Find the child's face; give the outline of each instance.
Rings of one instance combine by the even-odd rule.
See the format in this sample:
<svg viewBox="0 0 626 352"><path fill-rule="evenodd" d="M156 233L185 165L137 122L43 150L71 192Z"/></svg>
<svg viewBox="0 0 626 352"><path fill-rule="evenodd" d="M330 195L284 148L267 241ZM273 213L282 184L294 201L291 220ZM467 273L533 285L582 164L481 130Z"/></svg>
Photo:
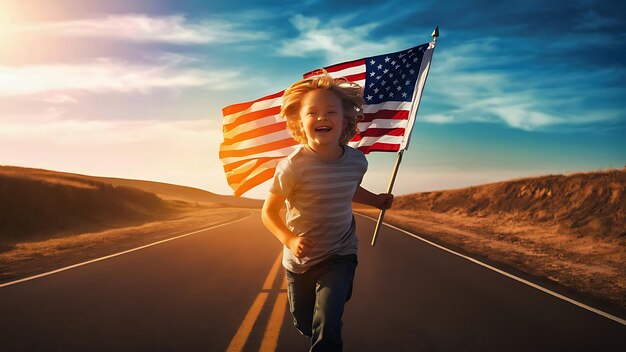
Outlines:
<svg viewBox="0 0 626 352"><path fill-rule="evenodd" d="M346 123L343 114L342 103L339 97L331 91L324 89L316 89L306 94L301 103L300 116L305 134L307 138L309 146L314 149L318 147L329 147L339 146L339 142Z"/></svg>

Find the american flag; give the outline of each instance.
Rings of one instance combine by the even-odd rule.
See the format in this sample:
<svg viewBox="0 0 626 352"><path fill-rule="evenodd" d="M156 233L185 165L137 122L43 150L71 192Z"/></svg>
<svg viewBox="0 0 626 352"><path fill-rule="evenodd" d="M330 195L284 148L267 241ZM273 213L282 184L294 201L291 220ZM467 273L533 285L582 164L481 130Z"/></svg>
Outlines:
<svg viewBox="0 0 626 352"><path fill-rule="evenodd" d="M364 87L364 117L358 124L359 133L349 142L350 146L358 149L367 154L373 151L396 152L407 148L417 109L431 61L434 43L426 43L402 51L341 63L324 68L332 78L343 77ZM297 144L286 127L286 123L279 115L283 91L252 101L223 107L223 132L224 140L220 147L219 156L223 164L228 183L233 188L235 196L240 196L252 188L272 178L277 164L283 158L295 150ZM323 73L321 69L305 73L304 78L312 77Z"/></svg>

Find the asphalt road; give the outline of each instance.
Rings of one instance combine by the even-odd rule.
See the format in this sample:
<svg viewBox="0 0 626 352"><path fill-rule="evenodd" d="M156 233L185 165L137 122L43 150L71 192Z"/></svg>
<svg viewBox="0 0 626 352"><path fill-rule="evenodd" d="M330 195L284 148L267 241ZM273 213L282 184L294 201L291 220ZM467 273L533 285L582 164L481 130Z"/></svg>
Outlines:
<svg viewBox="0 0 626 352"><path fill-rule="evenodd" d="M284 271L275 264L282 246L263 228L258 211L251 211L251 216L241 221L50 275L0 288L0 350L5 351L287 351L307 351L310 343L294 329L285 302ZM371 220L357 216L360 252L353 297L346 307L344 318L345 351L626 351L626 326L579 307L387 227L382 230L376 248L369 245L374 224Z"/></svg>

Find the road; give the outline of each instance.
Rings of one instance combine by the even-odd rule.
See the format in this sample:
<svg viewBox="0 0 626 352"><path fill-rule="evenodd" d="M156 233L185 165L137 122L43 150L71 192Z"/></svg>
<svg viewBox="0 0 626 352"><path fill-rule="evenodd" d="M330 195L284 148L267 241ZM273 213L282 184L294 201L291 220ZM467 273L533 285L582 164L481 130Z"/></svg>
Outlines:
<svg viewBox="0 0 626 352"><path fill-rule="evenodd" d="M284 273L276 262L282 246L263 228L258 211L250 211L250 216L240 221L60 272L0 288L0 350L9 351L307 351L310 343L293 328L285 300ZM358 234L361 244L353 298L347 305L344 317L345 351L626 351L626 326L522 283L387 227L381 231L376 247L368 245L375 223L371 220L357 215Z"/></svg>

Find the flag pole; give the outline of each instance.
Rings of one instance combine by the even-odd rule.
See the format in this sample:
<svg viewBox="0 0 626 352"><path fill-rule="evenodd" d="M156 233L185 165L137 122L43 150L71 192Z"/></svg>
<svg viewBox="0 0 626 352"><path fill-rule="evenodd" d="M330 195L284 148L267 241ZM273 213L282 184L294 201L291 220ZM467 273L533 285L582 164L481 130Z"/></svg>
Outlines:
<svg viewBox="0 0 626 352"><path fill-rule="evenodd" d="M395 181L400 164L402 160L403 154L409 144L399 151L397 157L396 161L390 182L388 188L387 193L391 195ZM381 227L386 210L384 208L380 213L378 218L372 239L371 246L375 246L376 241L378 233ZM433 44L436 45L437 39L439 35L439 30L437 25L432 34L433 40ZM420 94L420 102L421 100L421 94L423 91ZM417 111L414 113L417 114ZM426 77L427 79L427 72ZM409 135L410 138L410 132Z"/></svg>
<svg viewBox="0 0 626 352"><path fill-rule="evenodd" d="M400 163L401 163L403 154L405 149L401 149L397 155L396 161L392 175L388 188L387 193L392 193L393 186L396 178ZM381 226L386 210L384 208L380 213L378 218L373 236L371 243L372 246L375 246L377 235Z"/></svg>

